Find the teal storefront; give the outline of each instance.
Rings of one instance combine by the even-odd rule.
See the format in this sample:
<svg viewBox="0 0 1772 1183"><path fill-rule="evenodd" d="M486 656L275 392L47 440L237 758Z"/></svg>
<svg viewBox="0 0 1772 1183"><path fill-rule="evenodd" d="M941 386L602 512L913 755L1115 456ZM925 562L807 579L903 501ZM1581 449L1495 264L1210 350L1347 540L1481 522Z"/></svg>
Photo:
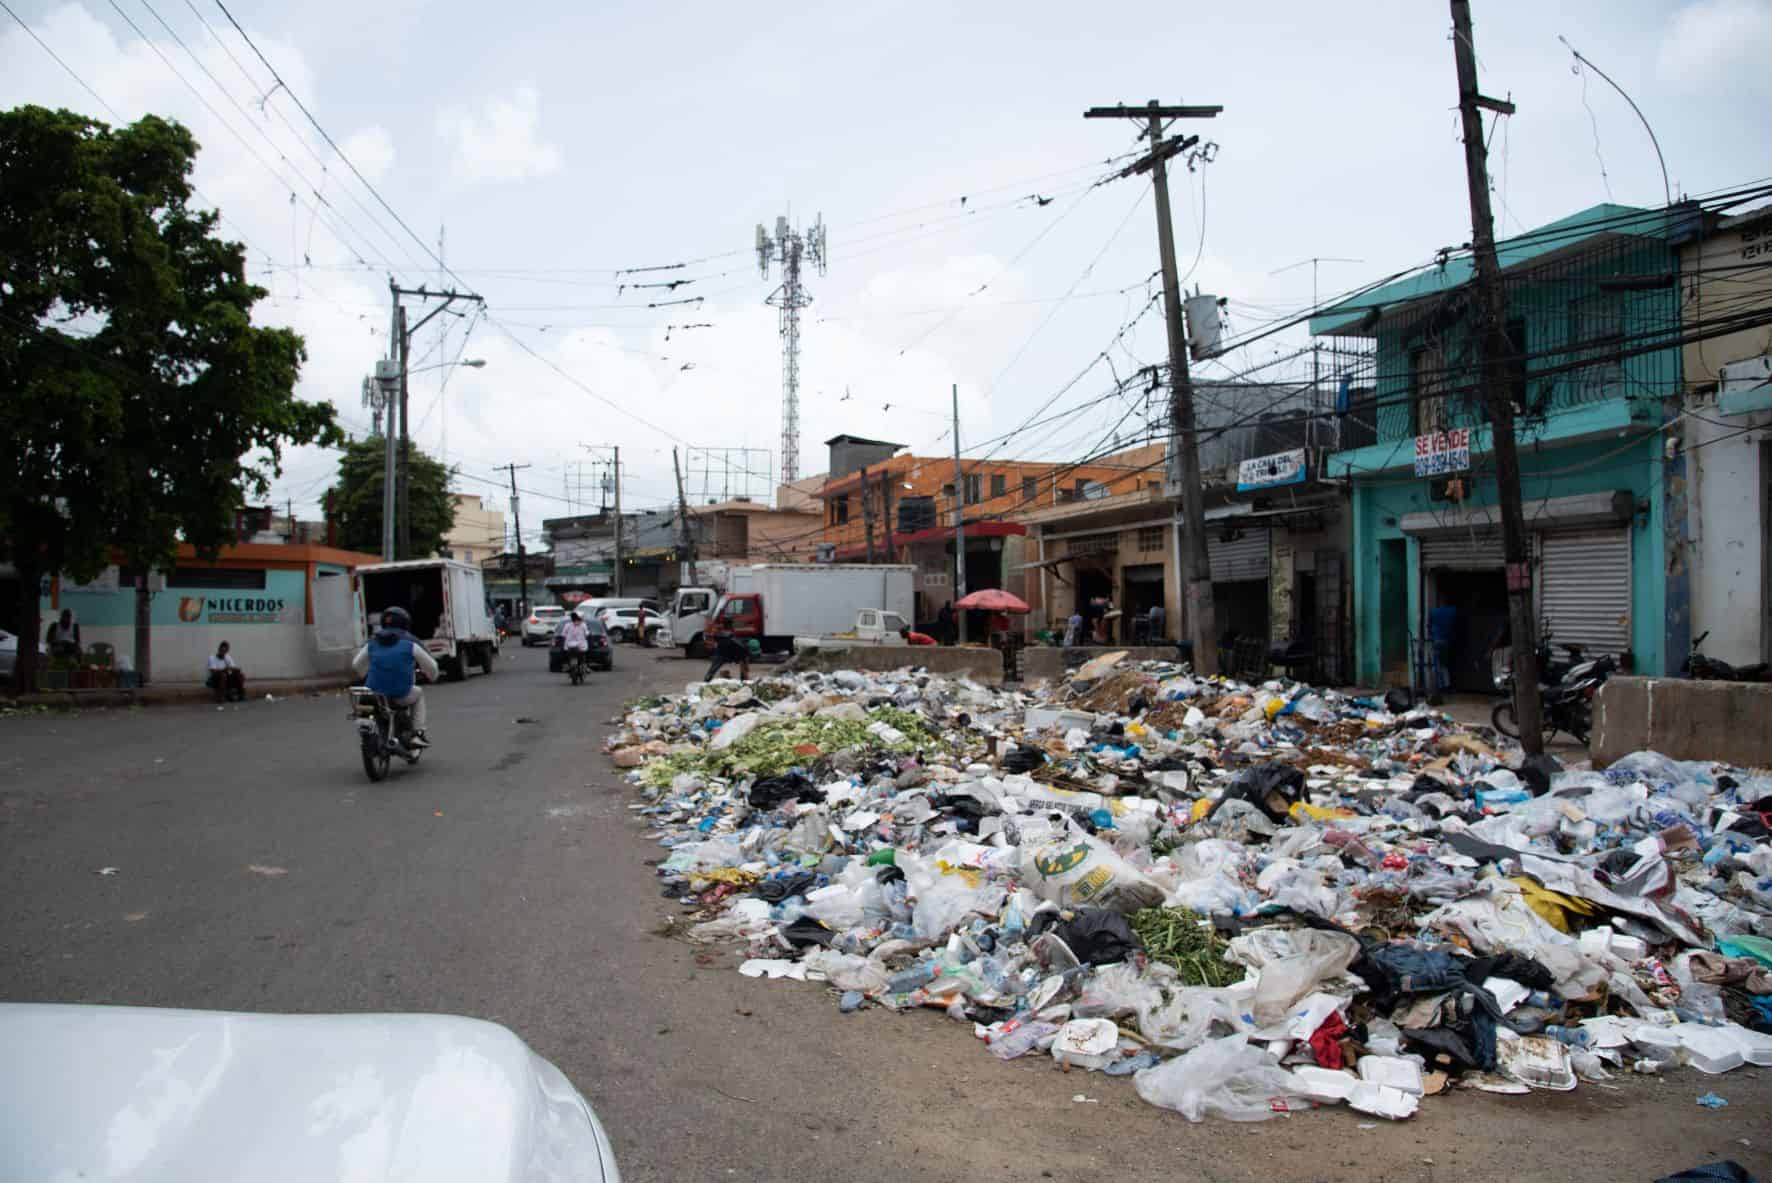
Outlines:
<svg viewBox="0 0 1772 1183"><path fill-rule="evenodd" d="M1665 430L1678 414L1679 368L1677 263L1666 214L1603 205L1501 244L1510 396L1515 405L1523 510L1530 537L1535 609L1555 644L1617 654L1635 672L1658 675L1677 667L1684 651L1683 484L1665 460ZM1478 692L1492 688L1491 656L1507 630L1506 587L1490 426L1479 388L1468 258L1456 260L1367 292L1312 321L1314 333L1374 341L1371 370L1344 390L1342 446L1326 463L1326 475L1346 482L1351 495L1352 606L1356 680L1364 686L1407 682L1432 609L1448 608L1454 624L1453 688Z"/></svg>

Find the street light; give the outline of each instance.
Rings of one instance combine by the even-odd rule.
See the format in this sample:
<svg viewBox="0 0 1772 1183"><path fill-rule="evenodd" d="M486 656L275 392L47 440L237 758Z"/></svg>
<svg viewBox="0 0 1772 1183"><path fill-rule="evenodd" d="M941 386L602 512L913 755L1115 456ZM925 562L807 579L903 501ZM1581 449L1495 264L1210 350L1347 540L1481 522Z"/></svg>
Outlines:
<svg viewBox="0 0 1772 1183"><path fill-rule="evenodd" d="M488 363L483 359L467 359L453 362L441 362L407 371L408 375L415 374L451 366L461 366L475 368L483 368Z"/></svg>

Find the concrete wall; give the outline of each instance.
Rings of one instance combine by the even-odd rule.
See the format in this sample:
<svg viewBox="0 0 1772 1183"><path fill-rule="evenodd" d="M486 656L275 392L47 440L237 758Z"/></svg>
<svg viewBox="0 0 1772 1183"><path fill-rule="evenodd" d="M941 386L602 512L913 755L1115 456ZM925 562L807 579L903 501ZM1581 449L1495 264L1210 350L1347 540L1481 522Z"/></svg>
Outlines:
<svg viewBox="0 0 1772 1183"><path fill-rule="evenodd" d="M1023 680L1029 684L1060 677L1091 659L1106 653L1123 651L1128 654L1127 663L1149 660L1175 661L1178 651L1172 646L1150 647L1104 647L1082 646L1067 648L1041 646L1027 648L1021 651L1020 658Z"/></svg>
<svg viewBox="0 0 1772 1183"><path fill-rule="evenodd" d="M1692 635L1710 632L1702 650L1708 655L1737 665L1764 661L1772 650L1766 630L1768 568L1765 551L1767 496L1762 469L1766 437L1772 437L1772 430L1733 434L1752 425L1772 429L1772 411L1723 419L1711 407L1684 422L1691 549L1697 553L1688 565L1692 607Z"/></svg>
<svg viewBox="0 0 1772 1183"><path fill-rule="evenodd" d="M919 646L856 646L842 649L823 649L797 654L789 667L794 669L825 670L891 671L906 667L921 666L937 673L969 677L982 684L997 686L1004 682L1002 652L993 649Z"/></svg>
<svg viewBox="0 0 1772 1183"><path fill-rule="evenodd" d="M1604 767L1632 751L1652 750L1675 759L1717 760L1745 766L1772 767L1772 684L1760 684L1629 677L1614 677L1602 687L1597 697L1590 754L1595 767Z"/></svg>

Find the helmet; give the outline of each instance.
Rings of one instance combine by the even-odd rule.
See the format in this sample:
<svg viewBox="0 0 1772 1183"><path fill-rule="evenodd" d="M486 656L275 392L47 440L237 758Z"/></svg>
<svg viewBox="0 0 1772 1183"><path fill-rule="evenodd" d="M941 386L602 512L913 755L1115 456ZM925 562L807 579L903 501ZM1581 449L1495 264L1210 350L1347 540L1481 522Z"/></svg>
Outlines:
<svg viewBox="0 0 1772 1183"><path fill-rule="evenodd" d="M570 618L575 621L582 621L582 617L579 610L575 609L570 613Z"/></svg>
<svg viewBox="0 0 1772 1183"><path fill-rule="evenodd" d="M381 614L380 620L383 627L410 631L411 625L411 616L404 608L393 606L384 609Z"/></svg>

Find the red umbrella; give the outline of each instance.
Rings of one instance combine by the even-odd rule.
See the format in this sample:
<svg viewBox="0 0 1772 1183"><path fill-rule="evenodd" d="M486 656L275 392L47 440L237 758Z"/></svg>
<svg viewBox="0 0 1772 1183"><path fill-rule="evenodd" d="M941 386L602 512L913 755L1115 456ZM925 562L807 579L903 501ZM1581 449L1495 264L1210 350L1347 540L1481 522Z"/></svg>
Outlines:
<svg viewBox="0 0 1772 1183"><path fill-rule="evenodd" d="M1030 609L1026 603L1012 594L1000 589L981 589L962 598L956 602L956 607L961 609L990 611L1019 614L1029 613Z"/></svg>

